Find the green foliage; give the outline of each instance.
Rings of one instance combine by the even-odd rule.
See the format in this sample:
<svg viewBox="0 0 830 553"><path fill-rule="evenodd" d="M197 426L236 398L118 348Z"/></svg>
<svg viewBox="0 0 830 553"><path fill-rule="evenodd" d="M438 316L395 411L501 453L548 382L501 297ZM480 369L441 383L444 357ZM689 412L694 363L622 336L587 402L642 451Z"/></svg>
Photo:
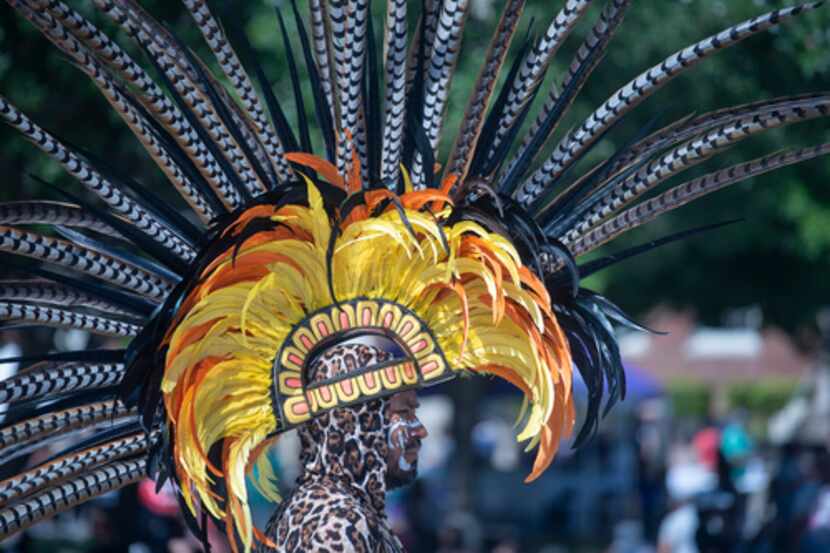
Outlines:
<svg viewBox="0 0 830 553"><path fill-rule="evenodd" d="M711 390L706 385L696 381L677 381L669 384L666 391L676 417L683 419L703 420L708 416L711 399Z"/></svg>
<svg viewBox="0 0 830 553"><path fill-rule="evenodd" d="M753 421L764 421L784 407L796 390L797 381L789 379L774 379L756 382L744 382L729 384L723 392L726 398L726 407L733 411L745 411ZM709 416L715 390L712 386L691 379L679 379L669 383L666 390L675 415L681 419L704 420Z"/></svg>
<svg viewBox="0 0 830 553"><path fill-rule="evenodd" d="M739 217L745 222L618 266L588 283L602 290L628 310L639 313L659 302L695 307L706 321L714 321L729 307L761 304L768 321L794 329L812 321L817 307L828 303L827 275L830 271L830 160L820 159L739 185L663 218L606 248L610 252L675 230ZM656 114L664 123L684 115L782 95L830 89L830 10L826 7L720 53L668 85L615 128L580 168L584 169L624 144ZM177 205L183 205L150 160L88 80L8 6L0 10L0 92L53 132L106 158ZM604 62L591 79L557 136L583 119L592 109L627 81L676 50L736 22L786 4L768 0L687 0L634 3ZM79 194L77 183L6 127L0 129L0 169L5 180L0 200L55 197L55 193L38 186L25 176L30 172ZM446 156L465 107L469 89L475 81L502 1L477 0L465 37L464 53L451 93L443 152ZM259 1L212 4L233 10L225 24L244 26L276 91L290 90L288 72L271 2ZM693 176L783 148L827 141L827 123L822 121L774 132L754 139L669 183L674 184ZM217 69L191 19L176 1L142 0L141 4L167 24ZM561 51L544 84L546 89L558 81L603 4L598 1ZM529 0L520 37L534 17L533 33L540 34L563 0ZM110 32L114 26L86 2L65 0ZM140 61L142 54L122 32L115 35ZM383 2L374 2L376 18L383 13ZM293 104L289 99L284 106L294 121ZM305 107L313 117L311 101ZM380 44L381 27L375 25Z"/></svg>
<svg viewBox="0 0 830 553"><path fill-rule="evenodd" d="M762 382L757 382L733 386L729 389L728 400L731 407L744 410L755 416L769 417L784 407L791 398L797 387L797 382L793 380L769 380Z"/></svg>

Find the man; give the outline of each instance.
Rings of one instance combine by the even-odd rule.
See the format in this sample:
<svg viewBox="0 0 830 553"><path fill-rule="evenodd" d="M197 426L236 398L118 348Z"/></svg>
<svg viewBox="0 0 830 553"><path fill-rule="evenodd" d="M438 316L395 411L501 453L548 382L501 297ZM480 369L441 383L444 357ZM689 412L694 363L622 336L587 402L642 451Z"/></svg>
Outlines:
<svg viewBox="0 0 830 553"><path fill-rule="evenodd" d="M337 409L310 421L300 428L302 472L294 492L287 497L269 523L265 534L276 545L276 549L262 544L259 551L300 552L397 552L404 550L390 528L385 513L385 496L387 491L413 482L417 475L417 462L421 442L428 434L416 416L417 398L414 389L357 406ZM377 347L360 343L337 346L325 353L310 369L310 381L319 382L347 374L366 366L384 362L391 358L389 353Z"/></svg>

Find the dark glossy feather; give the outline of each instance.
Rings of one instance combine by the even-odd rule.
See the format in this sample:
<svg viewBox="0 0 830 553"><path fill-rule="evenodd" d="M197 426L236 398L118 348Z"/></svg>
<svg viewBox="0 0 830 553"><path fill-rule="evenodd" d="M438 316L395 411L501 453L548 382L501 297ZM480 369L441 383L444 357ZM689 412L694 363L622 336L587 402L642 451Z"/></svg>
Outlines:
<svg viewBox="0 0 830 553"><path fill-rule="evenodd" d="M319 69L315 61L308 35L296 4L296 0L291 0L291 3L295 21L301 41L303 54L305 59L306 68L309 74L318 125L324 140L328 161L333 162L335 158L335 149L334 126L331 114L331 107L324 90Z"/></svg>
<svg viewBox="0 0 830 553"><path fill-rule="evenodd" d="M300 138L301 151L309 153L313 151L303 97L300 80L293 51L280 8L276 5L275 10L285 50L291 80Z"/></svg>
<svg viewBox="0 0 830 553"><path fill-rule="evenodd" d="M581 278L586 278L594 274L611 266L636 256L648 253L653 250L662 246L678 241L688 239L703 233L743 221L743 219L736 219L723 222L696 227L673 233L655 240L629 248L617 253L605 256L579 266L579 273Z"/></svg>

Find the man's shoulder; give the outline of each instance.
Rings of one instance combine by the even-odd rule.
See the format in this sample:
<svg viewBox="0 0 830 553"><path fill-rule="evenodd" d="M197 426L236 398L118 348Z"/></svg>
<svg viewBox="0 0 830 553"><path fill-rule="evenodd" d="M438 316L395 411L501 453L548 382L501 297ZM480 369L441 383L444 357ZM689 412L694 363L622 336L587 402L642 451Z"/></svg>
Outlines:
<svg viewBox="0 0 830 553"><path fill-rule="evenodd" d="M372 513L366 510L358 500L344 491L334 487L316 484L310 484L297 490L287 499L284 507L269 527L268 535L278 546L277 551L289 553L300 552L328 552L334 550L371 553L378 550L380 545L378 538L378 522Z"/></svg>
<svg viewBox="0 0 830 553"><path fill-rule="evenodd" d="M345 491L335 487L327 486L323 484L314 483L297 490L292 496L286 511L298 510L307 515L312 515L316 519L325 519L329 518L346 519L355 522L359 520L372 518L372 514L364 508L363 504L356 498ZM325 515L320 518L313 515Z"/></svg>

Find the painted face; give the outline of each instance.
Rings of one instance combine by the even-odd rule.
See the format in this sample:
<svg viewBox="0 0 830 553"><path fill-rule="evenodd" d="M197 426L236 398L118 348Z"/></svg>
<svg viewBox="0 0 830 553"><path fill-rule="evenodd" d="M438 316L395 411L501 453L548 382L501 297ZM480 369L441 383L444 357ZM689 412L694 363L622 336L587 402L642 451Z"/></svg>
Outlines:
<svg viewBox="0 0 830 553"><path fill-rule="evenodd" d="M427 431L416 416L416 410L419 404L414 389L396 394L390 397L387 404L388 441L387 466L387 488L391 489L405 485L414 481L417 475L417 463L421 442L427 435Z"/></svg>

